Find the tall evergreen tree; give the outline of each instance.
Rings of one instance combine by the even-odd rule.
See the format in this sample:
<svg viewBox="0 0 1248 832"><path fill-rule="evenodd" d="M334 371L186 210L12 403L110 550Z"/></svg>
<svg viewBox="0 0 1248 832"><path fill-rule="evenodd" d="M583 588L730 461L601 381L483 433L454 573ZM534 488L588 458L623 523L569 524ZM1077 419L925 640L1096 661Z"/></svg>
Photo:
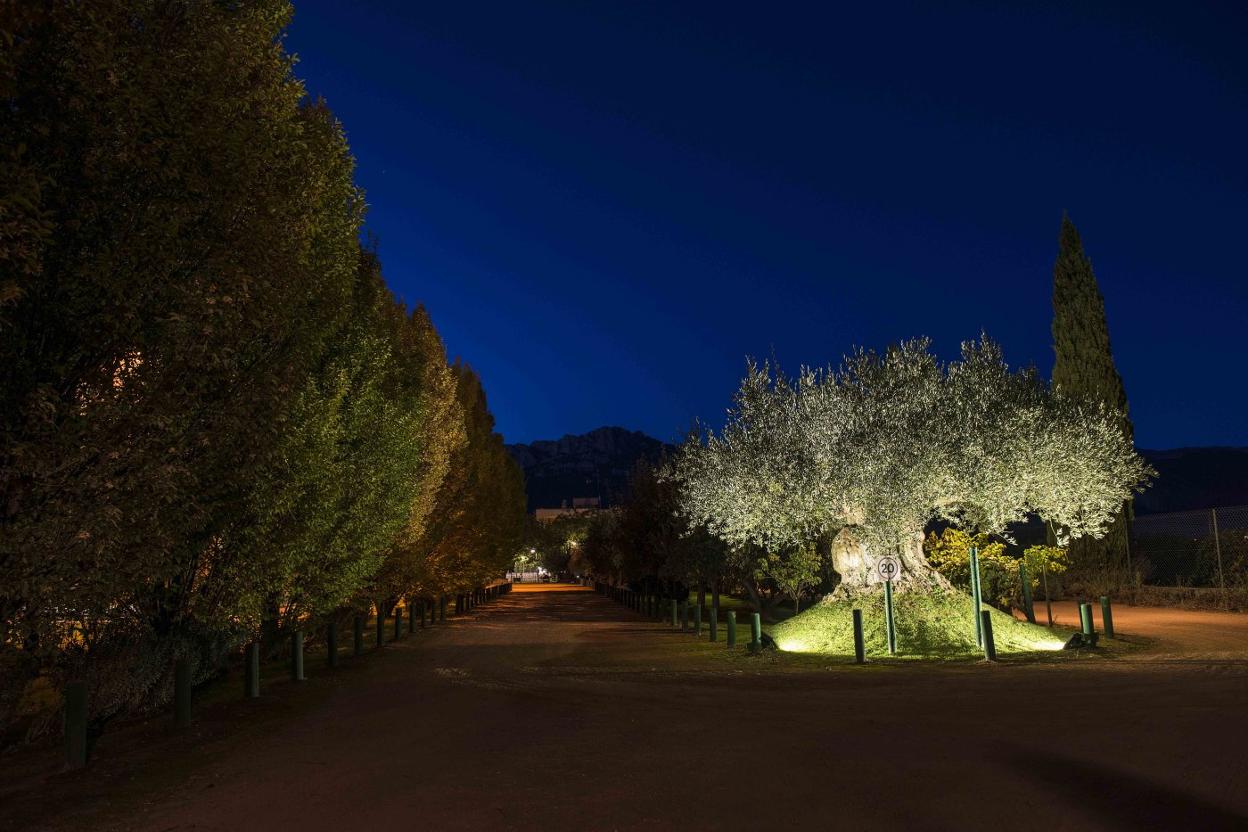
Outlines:
<svg viewBox="0 0 1248 832"><path fill-rule="evenodd" d="M1084 251L1079 233L1068 216L1063 215L1059 240L1059 251L1054 267L1053 307L1054 317L1052 325L1055 359L1052 380L1054 386L1067 395L1103 403L1119 413L1119 423L1125 437L1133 441L1133 427L1129 418L1127 398L1121 378L1114 364L1103 301L1091 263ZM1127 525L1131 509L1128 501L1105 537L1100 539L1080 538L1072 542L1070 552L1073 562L1079 566L1125 566L1129 546Z"/></svg>

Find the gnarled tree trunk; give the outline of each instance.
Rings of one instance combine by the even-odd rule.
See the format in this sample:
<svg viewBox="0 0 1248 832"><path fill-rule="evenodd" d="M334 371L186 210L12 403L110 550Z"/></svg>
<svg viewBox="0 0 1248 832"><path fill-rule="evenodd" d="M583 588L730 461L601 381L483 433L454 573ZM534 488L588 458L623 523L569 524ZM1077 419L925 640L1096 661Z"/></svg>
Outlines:
<svg viewBox="0 0 1248 832"><path fill-rule="evenodd" d="M884 581L877 569L880 558L890 555L901 561L901 573L892 580L895 591L916 591L953 590L953 586L928 563L922 549L923 535L921 530L910 535L906 545L898 551L873 551L859 539L852 526L840 530L832 541L831 554L833 568L840 577L840 583L830 597L840 599L883 591Z"/></svg>

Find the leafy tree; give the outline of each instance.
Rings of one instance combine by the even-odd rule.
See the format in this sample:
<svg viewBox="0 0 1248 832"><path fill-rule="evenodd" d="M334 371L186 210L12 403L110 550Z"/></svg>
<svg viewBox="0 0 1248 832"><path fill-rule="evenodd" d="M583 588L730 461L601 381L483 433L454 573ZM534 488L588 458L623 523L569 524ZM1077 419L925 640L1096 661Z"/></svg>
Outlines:
<svg viewBox="0 0 1248 832"><path fill-rule="evenodd" d="M98 719L164 698L173 656L194 657L200 678L217 671L228 652L256 635L368 600L384 612L404 594L469 587L501 571L523 527L523 478L501 444L475 373L449 364L440 338L423 307L410 312L386 290L376 254L358 245L363 206L342 128L322 102L308 102L280 40L291 9L285 0L236 3L159 0L75 2L0 3L0 464L0 730L25 680L71 673L88 678Z"/></svg>
<svg viewBox="0 0 1248 832"><path fill-rule="evenodd" d="M391 323L398 333L399 355L403 374L412 381L419 393L414 407L421 415L421 454L408 472L413 478L402 527L392 539L380 569L355 601L356 606L374 605L386 615L399 599L441 594L448 589L430 579L428 558L443 530L436 522L439 498L448 484L454 456L463 450L468 440L462 407L458 398L456 372L447 363L445 348L426 310L419 306L409 315L396 303L389 307Z"/></svg>
<svg viewBox="0 0 1248 832"><path fill-rule="evenodd" d="M1114 364L1103 301L1091 263L1084 251L1080 236L1072 221L1063 214L1059 242L1059 250L1054 269L1052 333L1056 358L1052 375L1052 384L1067 395L1103 403L1117 415L1117 425L1129 442L1133 442L1133 427L1128 414L1128 404L1122 380ZM1127 538L1131 504L1128 498L1103 537L1081 536L1070 542L1070 554L1075 563L1096 567L1117 566L1125 563L1128 544Z"/></svg>
<svg viewBox="0 0 1248 832"><path fill-rule="evenodd" d="M775 584L778 590L793 600L795 613L800 612L800 600L802 595L816 585L820 576L821 559L813 544L790 547L782 552L767 552L758 563L756 577L760 580L768 580Z"/></svg>
<svg viewBox="0 0 1248 832"><path fill-rule="evenodd" d="M0 414L4 427L0 448L0 612L6 644L55 651L71 625L81 654L107 655L117 645L138 643L147 659L134 663L130 648L116 647L121 682L93 700L118 703L157 684L180 637L232 627L230 604L198 589L202 575L224 569L232 555L221 543L252 511L252 481L273 458L296 398L350 305L362 201L352 182L352 163L340 128L323 107L307 103L278 37L290 14L289 4L272 0L244 4L102 0L90 3L47 3L30 16L3 5L5 39L22 46L6 60L0 143L6 155L5 175L23 187L18 206L20 251L3 262L4 327L0 334Z"/></svg>
<svg viewBox="0 0 1248 832"><path fill-rule="evenodd" d="M456 397L463 420L465 442L451 453L448 474L437 495L429 538L434 544L427 557L421 584L442 592L466 589L505 571L524 534L526 514L523 474L506 450L501 436L492 430L494 425L479 378L466 364L455 364Z"/></svg>
<svg viewBox="0 0 1248 832"><path fill-rule="evenodd" d="M1017 560L1009 555L1003 542L991 540L988 534L971 532L954 527L947 527L938 535L934 532L929 533L924 544L924 550L930 564L955 586L969 592L971 583L970 548L975 546L979 563L982 596L985 601L1008 611L1011 601L1018 595Z"/></svg>
<svg viewBox="0 0 1248 832"><path fill-rule="evenodd" d="M922 555L922 531L929 520L940 518L997 535L1032 512L1055 519L1072 534L1101 534L1120 504L1151 472L1117 428L1115 415L1103 406L1069 398L1045 386L1031 370L1010 371L995 344L987 340L964 344L960 361L944 364L931 355L926 340L907 341L880 355L862 350L846 358L839 370L804 371L795 381L751 363L722 432L685 442L673 471L681 485L681 506L690 522L703 524L738 552L759 558L832 535L831 555L842 593L867 589L879 583L873 566L880 554L896 554L903 564L900 586L948 586Z"/></svg>
<svg viewBox="0 0 1248 832"><path fill-rule="evenodd" d="M280 621L292 622L338 609L369 583L407 524L419 487L419 468L428 450L427 435L437 435L423 406L426 391L420 374L413 371L412 342L403 331L410 325L384 285L378 259L372 251L360 251L350 315L297 395L274 461L257 473L252 500L254 515L239 527L237 537L224 545L248 571L231 570L219 577L239 594L236 615L243 621L264 621L268 643L272 644Z"/></svg>

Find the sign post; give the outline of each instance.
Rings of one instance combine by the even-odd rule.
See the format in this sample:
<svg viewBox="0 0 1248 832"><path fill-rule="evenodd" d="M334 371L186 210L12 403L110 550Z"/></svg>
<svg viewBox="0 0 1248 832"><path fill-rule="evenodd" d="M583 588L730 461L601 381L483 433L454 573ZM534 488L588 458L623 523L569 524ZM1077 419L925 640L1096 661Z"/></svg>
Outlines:
<svg viewBox="0 0 1248 832"><path fill-rule="evenodd" d="M877 572L884 581L885 586L886 630L889 655L896 655L896 631L893 607L892 581L901 571L900 560L892 556L884 556L877 561Z"/></svg>

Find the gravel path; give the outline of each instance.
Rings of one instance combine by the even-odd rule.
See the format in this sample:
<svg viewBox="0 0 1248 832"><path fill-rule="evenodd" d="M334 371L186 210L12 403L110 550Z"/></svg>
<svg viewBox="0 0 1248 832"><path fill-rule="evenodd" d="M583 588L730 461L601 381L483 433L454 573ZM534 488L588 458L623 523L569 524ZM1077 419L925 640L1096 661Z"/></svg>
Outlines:
<svg viewBox="0 0 1248 832"><path fill-rule="evenodd" d="M180 830L575 829L964 829L977 827L1040 830L1186 828L1248 829L1248 615L1204 620L1199 612L1114 610L1119 631L1156 640L1122 658L1079 657L1039 663L818 666L777 657L753 658L669 630L584 589L526 586L444 626L416 634L330 673L310 658L308 683L269 686L260 702L229 701L203 708L191 734L170 738L167 730L138 729L105 742L88 772L52 777L36 793L11 802L7 828ZM1210 620L1228 631L1212 637Z"/></svg>

